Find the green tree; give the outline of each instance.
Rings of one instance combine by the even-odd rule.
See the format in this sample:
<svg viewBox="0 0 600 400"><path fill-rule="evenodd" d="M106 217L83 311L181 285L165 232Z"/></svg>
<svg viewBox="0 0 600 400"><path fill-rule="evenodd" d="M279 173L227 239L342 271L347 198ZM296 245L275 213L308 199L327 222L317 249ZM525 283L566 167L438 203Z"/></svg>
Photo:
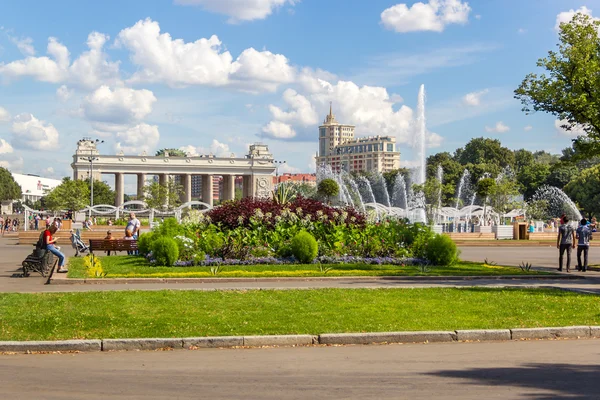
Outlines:
<svg viewBox="0 0 600 400"><path fill-rule="evenodd" d="M583 156L592 156L599 153L600 145L600 41L598 33L600 22L578 12L573 18L571 22L560 24L558 51L550 51L547 57L537 60L537 66L546 70L549 75L528 74L515 91L515 98L519 99L523 105L523 111L528 114L537 111L547 112L566 122L563 127L568 130L575 128L581 129L586 133L574 141L574 145Z"/></svg>
<svg viewBox="0 0 600 400"><path fill-rule="evenodd" d="M579 172L578 168L574 165L567 163L560 162L551 166L550 173L546 180L546 185L554 186L563 189Z"/></svg>
<svg viewBox="0 0 600 400"><path fill-rule="evenodd" d="M462 165L473 164L493 164L502 168L514 165L514 154L512 150L502 146L500 141L496 139L482 138L474 138L465 145L464 149L457 149L455 156L457 161Z"/></svg>
<svg viewBox="0 0 600 400"><path fill-rule="evenodd" d="M337 196L339 192L339 186L335 180L331 179L324 179L318 184L318 188L317 190L318 194L326 198L329 204L331 197Z"/></svg>
<svg viewBox="0 0 600 400"><path fill-rule="evenodd" d="M169 157L187 157L187 154L183 151L179 149L173 148L166 148L164 149L158 150L155 155L156 156L165 156L165 153L168 153Z"/></svg>
<svg viewBox="0 0 600 400"><path fill-rule="evenodd" d="M115 192L111 189L109 185L104 182L105 181L94 180L93 185L94 183L94 194L93 201L94 205L98 205L102 204L113 205L115 204ZM88 180L86 180L89 189L90 185Z"/></svg>
<svg viewBox="0 0 600 400"><path fill-rule="evenodd" d="M437 179L437 170L438 166L441 166L443 171L442 184L442 206L448 206L453 205L456 201L455 197L456 188L464 171L465 167L455 160L451 154L447 152L443 152L432 155L427 158L427 169L426 171L427 179Z"/></svg>
<svg viewBox="0 0 600 400"><path fill-rule="evenodd" d="M71 210L75 211L80 210L88 206L90 198L89 182L84 180L72 180L67 177L62 180L62 183L45 196L45 202L46 208L54 211L65 210Z"/></svg>
<svg viewBox="0 0 600 400"><path fill-rule="evenodd" d="M385 172L383 174L384 180L385 180L388 193L392 193L395 183L396 179L398 175L403 175L406 181L410 175L410 170L406 168L400 168L391 171Z"/></svg>
<svg viewBox="0 0 600 400"><path fill-rule="evenodd" d="M483 215L484 221L486 217L486 211L488 200L490 195L493 191L496 185L495 179L489 178L484 178L479 180L476 186L476 192L478 196L483 199L484 206Z"/></svg>
<svg viewBox="0 0 600 400"><path fill-rule="evenodd" d="M504 178L494 184L489 193L489 204L495 211L502 215L507 213L513 209L519 207L519 203L515 201L515 196L519 195L518 186L514 179L508 178Z"/></svg>
<svg viewBox="0 0 600 400"><path fill-rule="evenodd" d="M549 165L553 165L559 162L560 160L560 156L555 154L551 154L545 151L541 150L542 151L537 151L533 153L534 158L536 162Z"/></svg>
<svg viewBox="0 0 600 400"><path fill-rule="evenodd" d="M599 215L600 211L600 164L591 168L581 171L564 189L565 192L589 217Z"/></svg>
<svg viewBox="0 0 600 400"><path fill-rule="evenodd" d="M17 184L12 175L7 169L0 167L0 201L8 201L13 200L20 199L22 195L22 191L21 187Z"/></svg>
<svg viewBox="0 0 600 400"><path fill-rule="evenodd" d="M173 178L169 177L167 184L163 186L158 182L152 182L144 187L144 200L148 208L159 209L157 210L173 209L181 205L181 200L180 200L183 190L181 185L176 184Z"/></svg>
<svg viewBox="0 0 600 400"><path fill-rule="evenodd" d="M522 169L517 175L517 180L520 186L520 190L523 194L526 201L535 193L537 189L545 183L550 173L550 165L536 163Z"/></svg>
<svg viewBox="0 0 600 400"><path fill-rule="evenodd" d="M536 161L533 153L525 149L522 149L514 151L514 156L515 160L514 169L515 173L519 173L523 168L528 167L535 163Z"/></svg>

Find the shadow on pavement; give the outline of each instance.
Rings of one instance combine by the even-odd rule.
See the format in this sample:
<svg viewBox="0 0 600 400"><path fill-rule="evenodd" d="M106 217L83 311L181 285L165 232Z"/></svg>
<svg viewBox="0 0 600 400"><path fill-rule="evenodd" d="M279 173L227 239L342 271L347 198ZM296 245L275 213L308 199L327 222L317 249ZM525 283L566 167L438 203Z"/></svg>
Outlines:
<svg viewBox="0 0 600 400"><path fill-rule="evenodd" d="M466 384L516 387L538 389L541 393L522 394L522 398L537 400L554 400L558 399L581 400L599 399L600 387L600 381L598 377L600 373L600 366L594 365L560 364L526 364L520 367L502 368L475 368L463 370L453 370L433 372L426 374L438 377L462 379Z"/></svg>

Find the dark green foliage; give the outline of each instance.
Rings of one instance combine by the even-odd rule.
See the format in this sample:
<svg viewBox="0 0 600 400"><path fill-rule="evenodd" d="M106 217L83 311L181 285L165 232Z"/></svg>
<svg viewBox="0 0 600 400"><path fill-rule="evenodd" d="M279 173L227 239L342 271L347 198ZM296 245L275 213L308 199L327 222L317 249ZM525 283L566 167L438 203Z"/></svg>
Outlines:
<svg viewBox="0 0 600 400"><path fill-rule="evenodd" d="M316 239L309 233L305 231L302 231L293 238L291 242L291 249L294 256L299 262L304 263L310 263L314 260L318 253L318 245Z"/></svg>
<svg viewBox="0 0 600 400"><path fill-rule="evenodd" d="M435 235L431 229L423 229L416 235L412 244L412 255L417 258L426 259L428 243L432 240Z"/></svg>
<svg viewBox="0 0 600 400"><path fill-rule="evenodd" d="M177 242L173 239L169 237L161 237L152 242L151 249L152 249L153 257L156 261L156 264L160 266L172 266L178 260L179 256L179 248Z"/></svg>
<svg viewBox="0 0 600 400"><path fill-rule="evenodd" d="M144 233L139 237L138 242L138 249L140 254L144 256L148 254L151 250L153 241L157 239L159 237L153 232L146 232L148 233Z"/></svg>
<svg viewBox="0 0 600 400"><path fill-rule="evenodd" d="M339 192L339 186L335 180L331 179L323 179L318 185L317 191L319 195L326 197L329 203L331 197L337 196Z"/></svg>
<svg viewBox="0 0 600 400"><path fill-rule="evenodd" d="M21 198L22 194L21 187L17 184L12 175L7 169L0 167L0 201L15 200Z"/></svg>
<svg viewBox="0 0 600 400"><path fill-rule="evenodd" d="M432 265L441 266L449 266L454 264L458 261L459 251L455 243L448 235L438 234L429 240L425 249L425 257Z"/></svg>
<svg viewBox="0 0 600 400"><path fill-rule="evenodd" d="M156 152L155 156L165 156L165 153L168 153L169 157L187 157L187 154L183 151L179 149L171 148L166 148L160 150Z"/></svg>

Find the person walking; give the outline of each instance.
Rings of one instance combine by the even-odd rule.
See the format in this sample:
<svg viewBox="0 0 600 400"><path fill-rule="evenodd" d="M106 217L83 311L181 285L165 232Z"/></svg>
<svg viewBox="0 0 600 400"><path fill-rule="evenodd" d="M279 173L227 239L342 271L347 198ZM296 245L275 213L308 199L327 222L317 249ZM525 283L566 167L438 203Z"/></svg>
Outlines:
<svg viewBox="0 0 600 400"><path fill-rule="evenodd" d="M1 214L0 217L0 234L3 235L4 235L4 223L5 223L4 219Z"/></svg>
<svg viewBox="0 0 600 400"><path fill-rule="evenodd" d="M563 271L563 257L565 252L567 253L566 266L566 272L570 272L571 256L571 252L572 248L575 248L575 231L571 225L569 224L569 220L567 216L562 217L563 222L558 231L557 243L557 247L559 250L559 266L558 271Z"/></svg>
<svg viewBox="0 0 600 400"><path fill-rule="evenodd" d="M588 225L587 221L584 217L580 222L580 226L578 228L576 232L577 244L577 261L578 263L577 270L584 272L586 272L588 268L588 262L589 242L592 238L592 231ZM582 265L581 258L582 252L583 254L584 261Z"/></svg>

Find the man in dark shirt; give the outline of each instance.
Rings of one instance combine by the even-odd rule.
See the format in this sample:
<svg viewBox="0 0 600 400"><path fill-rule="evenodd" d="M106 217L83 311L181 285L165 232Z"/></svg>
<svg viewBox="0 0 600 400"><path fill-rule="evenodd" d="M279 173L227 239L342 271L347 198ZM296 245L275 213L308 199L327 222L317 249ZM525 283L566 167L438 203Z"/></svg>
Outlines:
<svg viewBox="0 0 600 400"><path fill-rule="evenodd" d="M581 271L586 272L588 267L588 260L589 242L592 238L592 232L589 226L587 226L587 221L585 218L580 221L580 225L576 231L577 245L577 257L578 265L577 269ZM581 256L582 252L584 256L584 261L583 266L581 260Z"/></svg>
<svg viewBox="0 0 600 400"><path fill-rule="evenodd" d="M575 247L575 232L573 228L569 223L568 217L564 216L562 225L559 228L557 240L557 247L559 250L559 266L558 271L562 271L563 263L563 256L566 250L567 253L566 272L570 272L571 256L571 249Z"/></svg>

